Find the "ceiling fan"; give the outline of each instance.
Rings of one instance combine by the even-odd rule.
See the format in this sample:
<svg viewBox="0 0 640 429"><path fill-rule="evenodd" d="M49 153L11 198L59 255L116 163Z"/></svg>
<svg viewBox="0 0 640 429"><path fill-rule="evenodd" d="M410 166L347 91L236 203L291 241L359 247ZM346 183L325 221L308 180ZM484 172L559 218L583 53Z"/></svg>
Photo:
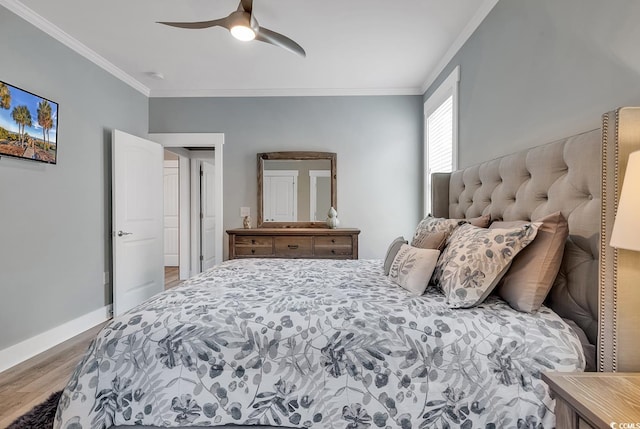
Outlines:
<svg viewBox="0 0 640 429"><path fill-rule="evenodd" d="M260 27L252 12L253 0L241 0L237 10L226 17L209 21L193 22L158 22L158 23L174 27L190 29L201 29L218 26L223 27L230 31L233 36L242 41L247 41L256 40L278 46L303 57L306 57L306 52L298 43L283 35L263 27Z"/></svg>

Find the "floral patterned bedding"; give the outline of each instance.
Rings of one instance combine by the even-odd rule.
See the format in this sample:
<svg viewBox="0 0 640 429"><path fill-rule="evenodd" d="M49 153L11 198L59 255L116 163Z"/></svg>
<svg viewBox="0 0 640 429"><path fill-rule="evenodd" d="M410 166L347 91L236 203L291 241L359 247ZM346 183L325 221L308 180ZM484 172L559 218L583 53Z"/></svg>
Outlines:
<svg viewBox="0 0 640 429"><path fill-rule="evenodd" d="M381 260L295 260L251 259L228 261L192 279L184 285L165 292L111 321L92 343L64 391L55 420L54 428L104 428L116 425L145 425L163 427L217 426L234 424L323 428L493 428L514 427L549 428L555 426L554 403L539 375L544 371L582 371L585 362L579 340L558 315L544 306L536 315L517 312L495 296L473 309L448 309L442 295L431 287L423 296L415 297L385 277Z"/></svg>

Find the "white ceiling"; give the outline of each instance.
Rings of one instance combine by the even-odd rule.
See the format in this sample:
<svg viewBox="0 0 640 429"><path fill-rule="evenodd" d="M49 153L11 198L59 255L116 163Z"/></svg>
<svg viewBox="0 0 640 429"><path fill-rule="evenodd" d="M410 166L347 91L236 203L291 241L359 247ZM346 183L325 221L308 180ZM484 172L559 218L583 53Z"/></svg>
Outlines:
<svg viewBox="0 0 640 429"><path fill-rule="evenodd" d="M286 35L300 44L307 51L307 58L302 58L280 48L260 42L239 42L223 28L196 30L177 29L159 25L155 21L199 21L224 17L237 8L238 0L106 0L0 0L2 4L100 65L142 92L152 96L338 95L376 94L421 94L499 0L254 0L254 13L261 26ZM164 80L152 79L150 72L162 73Z"/></svg>

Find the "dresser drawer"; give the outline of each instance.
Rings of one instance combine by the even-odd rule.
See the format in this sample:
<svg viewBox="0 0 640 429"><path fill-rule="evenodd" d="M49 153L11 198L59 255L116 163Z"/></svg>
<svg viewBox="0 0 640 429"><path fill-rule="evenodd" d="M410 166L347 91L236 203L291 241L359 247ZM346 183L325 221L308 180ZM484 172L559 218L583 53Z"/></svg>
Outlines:
<svg viewBox="0 0 640 429"><path fill-rule="evenodd" d="M273 249L271 245L267 246L269 247L264 246L260 247L261 246L235 246L235 254L238 256L269 256L273 255Z"/></svg>
<svg viewBox="0 0 640 429"><path fill-rule="evenodd" d="M235 241L236 246L267 246L271 249L273 242L273 237L266 236L236 236Z"/></svg>
<svg viewBox="0 0 640 429"><path fill-rule="evenodd" d="M316 247L321 246L347 246L351 247L352 243L352 239L351 236L321 236L315 238L315 243Z"/></svg>
<svg viewBox="0 0 640 429"><path fill-rule="evenodd" d="M318 258L346 257L352 257L353 253L353 250L351 246L318 246L316 245L315 249L314 256Z"/></svg>
<svg viewBox="0 0 640 429"><path fill-rule="evenodd" d="M301 258L313 256L313 237L309 236L285 236L279 237L275 236L275 256L279 257L294 258Z"/></svg>
<svg viewBox="0 0 640 429"><path fill-rule="evenodd" d="M353 256L352 236L321 236L315 238L314 252L314 256L318 258L349 258Z"/></svg>

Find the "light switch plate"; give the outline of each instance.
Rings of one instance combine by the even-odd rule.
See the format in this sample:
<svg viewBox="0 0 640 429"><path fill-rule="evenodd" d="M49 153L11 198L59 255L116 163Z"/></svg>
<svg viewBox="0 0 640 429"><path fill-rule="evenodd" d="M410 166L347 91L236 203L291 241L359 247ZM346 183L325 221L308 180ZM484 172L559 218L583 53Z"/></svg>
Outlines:
<svg viewBox="0 0 640 429"><path fill-rule="evenodd" d="M250 216L250 207L241 207L240 210L240 217Z"/></svg>

